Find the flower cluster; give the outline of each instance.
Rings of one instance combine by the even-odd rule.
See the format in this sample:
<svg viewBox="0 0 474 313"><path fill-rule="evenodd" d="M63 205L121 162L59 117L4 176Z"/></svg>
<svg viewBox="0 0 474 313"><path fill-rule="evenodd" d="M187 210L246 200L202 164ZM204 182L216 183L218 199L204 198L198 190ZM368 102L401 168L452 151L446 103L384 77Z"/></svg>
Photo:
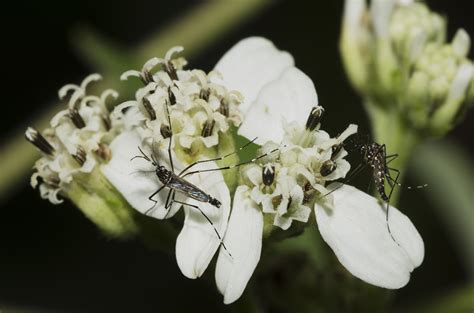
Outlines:
<svg viewBox="0 0 474 313"><path fill-rule="evenodd" d="M90 83L101 79L100 75L92 74L84 79L81 85L68 84L59 90L59 96L62 100L69 94L68 108L57 113L52 119L49 127L42 134L33 128L29 127L26 132L26 139L32 143L42 152L43 156L35 164L34 168L35 172L31 179L31 184L35 189L38 185L41 196L55 204L62 202L58 194L66 195L69 185L73 180L75 176L82 173L91 174L97 163L104 162L111 158L110 151L108 145L122 127L122 123L118 120L111 118L106 102L108 97L117 98L118 94L113 90L106 90L99 96L87 94L86 89Z"/></svg>
<svg viewBox="0 0 474 313"><path fill-rule="evenodd" d="M63 96L73 88L68 109L59 113L43 136L29 128L26 137L46 155L37 163L33 181L40 177L47 189L41 194L56 201L58 192L64 192L66 186L80 179L80 173L88 173L88 180L82 180L83 191L92 196L94 201L85 202L84 197L74 197L79 207L97 206L102 196L109 211L131 207L139 212L160 220L170 218L183 207L185 218L176 242L176 257L179 268L185 276L193 279L202 276L217 252L216 283L227 304L233 302L241 296L259 261L263 240L272 235L274 229L302 231L313 215L322 236L345 267L356 276L369 283L387 288L400 288L406 284L413 269L421 264L424 252L423 241L409 219L395 208L390 208L390 223L394 241L387 230L384 212L376 199L348 185L326 185L330 182L345 177L351 166L345 159L344 141L358 130L356 125L351 125L335 138L321 129L320 123L323 112L312 80L295 66L291 54L278 50L268 39L253 37L240 41L222 57L213 71L207 74L200 70L183 70L186 60L172 57L183 48L171 48L163 59L154 58L148 61L140 71L128 71L122 75L122 80L136 75L145 85L136 91L134 100L117 105L111 114L104 103L109 91L98 97L86 95L85 88L89 82L99 77L92 75L79 86L67 85L59 94ZM261 146L259 156L239 163L222 163L226 157L238 154L229 131L232 125L239 128L236 133ZM222 172L238 168L240 164L240 179L235 191ZM106 188L92 183L97 174ZM134 219L129 215L120 213L122 219Z"/></svg>
<svg viewBox="0 0 474 313"><path fill-rule="evenodd" d="M146 62L141 71L130 70L124 73L120 78L124 80L131 76L139 77L146 85L137 91L135 100L122 103L115 108L114 115L121 116L125 121L126 127L137 131L142 139L146 144L151 145L153 141L164 144L171 135L175 137L175 150L184 149L184 155L200 155L203 150L216 146L219 141L219 134L228 132L230 125L239 126L241 122L241 116L238 106L242 101L240 92L228 90L217 82L220 78L219 73L214 71L207 74L201 70L184 70L183 66L188 62L183 58L173 59L173 55L182 51L183 47L174 47L168 51L164 59L153 58ZM151 71L160 64L161 69L155 73Z"/></svg>
<svg viewBox="0 0 474 313"><path fill-rule="evenodd" d="M450 43L446 42L446 20L438 14L430 11L424 3L412 1L388 0L372 0L369 9L366 5L366 0L346 0L341 41L341 50L346 70L353 84L368 100L368 105L380 106L377 110L395 111L406 120L414 130L425 135L439 136L444 134L456 124L469 104L474 101L474 64L467 57L470 46L470 37L463 29L459 29Z"/></svg>

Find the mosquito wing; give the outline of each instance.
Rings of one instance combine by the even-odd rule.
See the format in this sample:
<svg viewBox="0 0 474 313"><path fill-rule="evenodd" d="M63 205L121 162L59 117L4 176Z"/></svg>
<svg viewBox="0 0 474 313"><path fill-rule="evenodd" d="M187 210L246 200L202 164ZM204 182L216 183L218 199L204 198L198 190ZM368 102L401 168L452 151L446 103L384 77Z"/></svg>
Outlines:
<svg viewBox="0 0 474 313"><path fill-rule="evenodd" d="M173 175L173 176L170 180L167 185L170 188L187 195L187 196L201 202L209 202L210 198L210 196L200 189L194 185L184 179L181 178L175 175Z"/></svg>

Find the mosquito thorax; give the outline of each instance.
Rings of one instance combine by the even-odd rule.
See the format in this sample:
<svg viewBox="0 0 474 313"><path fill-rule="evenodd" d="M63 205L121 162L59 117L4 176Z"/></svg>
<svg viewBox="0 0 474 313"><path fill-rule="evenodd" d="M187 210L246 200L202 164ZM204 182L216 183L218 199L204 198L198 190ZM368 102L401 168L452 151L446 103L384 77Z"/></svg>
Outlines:
<svg viewBox="0 0 474 313"><path fill-rule="evenodd" d="M172 173L163 166L159 165L156 168L155 172L160 181L160 182L164 183L164 184L168 182L172 175Z"/></svg>

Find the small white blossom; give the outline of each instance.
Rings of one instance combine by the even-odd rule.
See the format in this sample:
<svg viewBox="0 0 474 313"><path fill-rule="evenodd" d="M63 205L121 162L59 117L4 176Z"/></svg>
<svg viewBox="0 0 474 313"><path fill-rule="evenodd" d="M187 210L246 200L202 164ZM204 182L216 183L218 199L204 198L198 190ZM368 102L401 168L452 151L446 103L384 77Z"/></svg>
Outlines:
<svg viewBox="0 0 474 313"><path fill-rule="evenodd" d="M181 68L187 63L182 59L172 59L173 54L181 51L182 47L176 47L169 50L164 59L155 58L148 61L141 72L135 71L129 71L122 74L122 79L132 76L139 76L147 84L136 92L136 100L124 102L115 108L114 116L121 116L128 128L134 128L145 139L149 142L151 138L159 142L165 140L170 136L170 119L174 137L178 139L173 144L175 148L192 149L194 154L199 154L196 150L211 148L217 145L219 140L219 134L227 132L231 124L235 126L239 125L241 121L241 114L238 107L243 98L237 91L230 91L219 83L213 82L214 78L218 76L217 72L206 73L200 70L185 70ZM153 74L149 71L158 64L163 68Z"/></svg>
<svg viewBox="0 0 474 313"><path fill-rule="evenodd" d="M111 97L116 98L118 94L112 90L106 90L100 96L88 95L86 89L90 83L101 78L99 74L92 74L84 79L81 85L69 84L60 89L59 94L60 98L64 98L70 92L68 109L60 111L51 120L50 127L41 134L33 128L28 128L26 132L26 138L31 142L43 153L43 157L36 162L34 167L35 171L31 179L32 188L39 186L41 198L49 199L54 205L63 201L58 197L71 182L76 174L85 173L91 173L98 161L106 161L110 156L110 151L107 145L122 127L121 121L111 119L106 103L107 98Z"/></svg>

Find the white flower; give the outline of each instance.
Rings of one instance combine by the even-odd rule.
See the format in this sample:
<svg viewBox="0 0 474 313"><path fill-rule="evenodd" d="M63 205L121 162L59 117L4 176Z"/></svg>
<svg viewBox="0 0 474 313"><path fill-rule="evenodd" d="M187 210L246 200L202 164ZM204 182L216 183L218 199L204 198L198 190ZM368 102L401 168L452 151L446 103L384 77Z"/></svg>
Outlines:
<svg viewBox="0 0 474 313"><path fill-rule="evenodd" d="M132 70L124 73L121 79L125 79L131 76L138 76L145 82L145 86L136 92L136 100L124 102L116 107L113 115L124 120L126 127L135 129L149 145L152 138L157 141L161 141L170 135L169 114L175 139L174 148L183 148L188 154L191 149L195 155L201 152L197 150L210 148L216 146L219 141L219 135L228 131L230 124L237 126L241 123L241 114L238 107L243 98L238 92L229 90L214 80L219 80L219 74L213 71L208 74L200 70L186 70L182 68L185 63L184 59L172 59L173 54L182 51L182 47L176 47L169 50L164 59L155 58L148 61L141 72ZM152 75L151 69L161 63L162 69Z"/></svg>
<svg viewBox="0 0 474 313"><path fill-rule="evenodd" d="M393 241L387 230L384 209L376 199L350 186L344 185L325 197L319 199L318 195L326 195L334 186L327 187L325 182L344 177L349 169L349 164L343 159L347 152L340 146L347 137L356 132L357 128L354 124L335 139L319 129L319 114L313 123L308 120L308 113L323 112L317 108L317 95L312 81L304 74L293 66L292 57L278 51L268 40L260 38L248 38L233 47L217 65L227 87L238 88L243 95L248 107L238 133L249 139L259 136L257 143L262 144L268 141L279 143L281 148L272 159L263 160L242 170L244 184L237 188L224 242L232 255L232 259L221 249L216 266L216 282L219 290L224 296L224 303L232 303L241 296L260 258L264 225L263 214L275 214L274 224L283 229L289 228L293 220L305 222L309 218L308 207L314 208L317 223L323 238L333 250L340 261L352 274L372 284L387 288L400 288L408 282L411 271L422 263L424 252L423 241L409 219L395 208L390 208L390 226L397 243ZM323 163L333 161L335 166L325 170L322 176ZM272 184L265 173L270 166L273 172ZM265 80L261 81L259 73L265 73ZM312 122L315 116L309 115ZM256 59L251 58L255 52Z"/></svg>
<svg viewBox="0 0 474 313"><path fill-rule="evenodd" d="M39 187L41 197L49 200L55 204L62 202L58 197L72 181L75 175L83 173L88 174L92 172L98 162L106 161L111 155L107 145L122 127L121 122L110 118L106 103L107 98L111 97L116 98L118 94L112 90L105 90L100 96L88 95L86 89L91 82L101 80L100 74L93 74L86 77L80 85L70 84L66 85L59 90L59 96L62 100L70 92L68 109L60 111L52 119L50 125L42 134L30 126L25 133L27 140L32 143L43 153L43 157L36 162L34 167L35 171L31 178L31 184L33 188Z"/></svg>

